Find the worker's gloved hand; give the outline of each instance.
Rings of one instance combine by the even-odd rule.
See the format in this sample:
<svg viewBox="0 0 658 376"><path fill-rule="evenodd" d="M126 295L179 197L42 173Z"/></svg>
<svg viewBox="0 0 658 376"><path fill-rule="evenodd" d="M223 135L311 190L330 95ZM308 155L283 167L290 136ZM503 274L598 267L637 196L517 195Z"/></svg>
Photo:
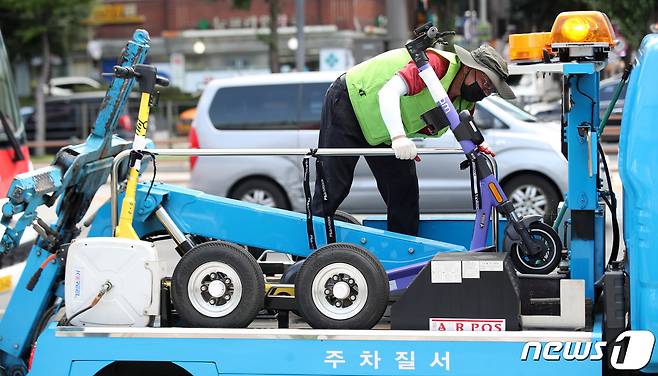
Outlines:
<svg viewBox="0 0 658 376"><path fill-rule="evenodd" d="M481 152L491 155L493 157L497 156L496 155L495 153L486 142L484 142L478 147Z"/></svg>
<svg viewBox="0 0 658 376"><path fill-rule="evenodd" d="M410 139L405 136L399 136L393 138L392 143L392 148L394 149L396 158L404 160L409 160L414 159L417 155L416 145Z"/></svg>

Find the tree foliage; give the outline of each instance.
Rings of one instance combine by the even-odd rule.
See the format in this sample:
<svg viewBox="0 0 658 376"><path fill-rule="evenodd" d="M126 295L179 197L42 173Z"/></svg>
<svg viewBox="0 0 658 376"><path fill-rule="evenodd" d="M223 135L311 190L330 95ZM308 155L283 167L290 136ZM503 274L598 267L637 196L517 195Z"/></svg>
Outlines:
<svg viewBox="0 0 658 376"><path fill-rule="evenodd" d="M42 50L42 35L47 34L51 52L61 55L66 55L70 50L72 45L76 40L87 36L83 29L82 21L89 16L94 0L0 0L0 25L9 53L12 58L22 57L27 58L40 54Z"/></svg>
<svg viewBox="0 0 658 376"><path fill-rule="evenodd" d="M38 144L35 149L36 155L43 155L45 150L44 145L46 133L46 124L45 99L44 90L50 77L51 55L55 53L65 55L70 49L71 44L74 38L81 36L82 22L89 14L93 0L0 0L0 26L4 34L8 49L8 53L15 59L20 56L29 61L32 56L40 56L41 63L34 92L36 121L35 138Z"/></svg>
<svg viewBox="0 0 658 376"><path fill-rule="evenodd" d="M585 10L591 10L591 4L584 0L555 0L547 1L525 0L511 0L510 8L511 14L510 22L516 26L516 33L522 33L548 31L549 32L556 17L559 13L564 11ZM619 1L629 1L627 0L616 0Z"/></svg>
<svg viewBox="0 0 658 376"><path fill-rule="evenodd" d="M618 27L625 38L630 49L633 50L638 47L643 37L650 32L649 28L650 22L656 22L655 18L651 19L651 14L655 17L658 13L658 0L635 0L631 1L625 0L588 0L592 8L606 13L613 23Z"/></svg>

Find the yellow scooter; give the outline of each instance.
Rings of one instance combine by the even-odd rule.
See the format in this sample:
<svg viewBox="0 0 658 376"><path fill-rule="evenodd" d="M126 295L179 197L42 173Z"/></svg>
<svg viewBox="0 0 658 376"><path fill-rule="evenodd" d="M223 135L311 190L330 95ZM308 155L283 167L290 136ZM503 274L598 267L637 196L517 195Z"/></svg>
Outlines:
<svg viewBox="0 0 658 376"><path fill-rule="evenodd" d="M151 108L156 106L155 99L157 95L155 87L157 85L165 87L169 85L169 80L163 77L157 76L157 70L154 66L148 65L137 65L132 68L127 68L119 66L114 67L115 76L123 78L136 78L140 86L141 95L138 116L129 164L129 173L125 195L121 208L119 221L114 234L114 237L140 240L132 225L134 216L136 189L143 155L139 151L146 147L146 137L150 112Z"/></svg>
<svg viewBox="0 0 658 376"><path fill-rule="evenodd" d="M157 251L153 243L140 240L132 225L136 201L136 189L142 160L147 142L146 138L150 111L157 103L156 85L168 86L169 82L166 78L158 77L156 67L148 65L136 65L130 68L115 66L114 75L121 78L135 78L139 84L141 94L138 118L129 163L129 174L118 225L113 237L94 237L77 239L69 246L66 269L65 284L74 286L66 288L66 325L102 325L145 326L150 325L159 313L160 284L165 272L164 263L160 262Z"/></svg>

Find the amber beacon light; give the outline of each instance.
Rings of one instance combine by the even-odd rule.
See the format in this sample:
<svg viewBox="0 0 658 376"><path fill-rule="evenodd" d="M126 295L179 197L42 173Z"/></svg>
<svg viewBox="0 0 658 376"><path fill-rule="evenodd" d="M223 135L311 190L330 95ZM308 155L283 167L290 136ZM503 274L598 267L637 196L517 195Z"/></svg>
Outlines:
<svg viewBox="0 0 658 376"><path fill-rule="evenodd" d="M550 39L551 33L547 32L542 32L540 33L512 34L509 37L509 52L510 60L520 63L541 62L543 59L545 53L551 54Z"/></svg>
<svg viewBox="0 0 658 376"><path fill-rule="evenodd" d="M604 13L596 11L576 11L574 12L563 12L558 15L553 25L551 32L551 44L555 49L555 45L570 44L579 44L612 47L614 43L614 32L611 24L608 18Z"/></svg>

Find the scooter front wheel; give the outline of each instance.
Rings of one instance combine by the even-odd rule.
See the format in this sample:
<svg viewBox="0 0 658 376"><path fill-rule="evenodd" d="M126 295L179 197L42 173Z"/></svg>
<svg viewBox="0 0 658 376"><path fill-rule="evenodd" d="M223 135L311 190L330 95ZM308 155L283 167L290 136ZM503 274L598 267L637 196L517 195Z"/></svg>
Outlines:
<svg viewBox="0 0 658 376"><path fill-rule="evenodd" d="M558 235L552 227L541 221L536 221L529 224L528 229L533 240L541 243L544 247L543 251L533 256L527 254L524 251L520 240L512 242L506 237L505 245L505 250L509 252L516 269L523 274L549 274L558 266L561 259L562 244Z"/></svg>

